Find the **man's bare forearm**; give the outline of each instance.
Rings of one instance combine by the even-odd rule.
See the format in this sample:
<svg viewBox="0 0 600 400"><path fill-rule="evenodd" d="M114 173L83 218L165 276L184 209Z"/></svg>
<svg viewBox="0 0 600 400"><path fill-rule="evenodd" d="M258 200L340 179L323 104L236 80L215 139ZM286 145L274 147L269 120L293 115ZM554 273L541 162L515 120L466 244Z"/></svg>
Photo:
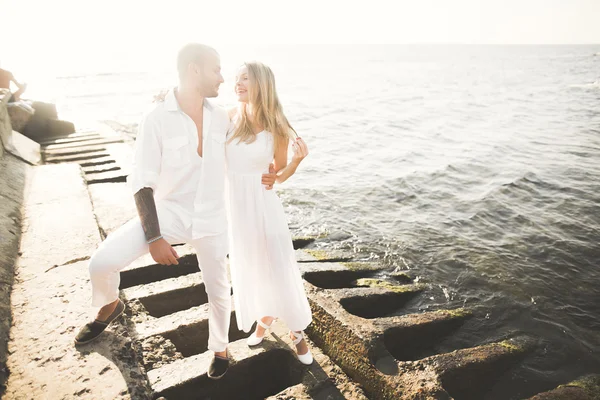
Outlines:
<svg viewBox="0 0 600 400"><path fill-rule="evenodd" d="M135 201L138 213L145 235L146 241L149 242L161 236L160 229L153 192L152 188L141 188L134 196Z"/></svg>

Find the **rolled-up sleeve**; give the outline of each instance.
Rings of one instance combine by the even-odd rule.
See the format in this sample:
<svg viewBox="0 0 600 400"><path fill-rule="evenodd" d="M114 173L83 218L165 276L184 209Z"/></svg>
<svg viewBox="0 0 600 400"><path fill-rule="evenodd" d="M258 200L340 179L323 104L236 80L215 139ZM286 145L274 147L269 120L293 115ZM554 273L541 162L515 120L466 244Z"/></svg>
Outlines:
<svg viewBox="0 0 600 400"><path fill-rule="evenodd" d="M161 148L159 140L158 131L159 127L157 122L153 120L151 115L145 115L139 125L134 150L131 172L127 179L128 184L133 194L137 193L141 189L147 187L156 191L156 187L160 173L161 163Z"/></svg>

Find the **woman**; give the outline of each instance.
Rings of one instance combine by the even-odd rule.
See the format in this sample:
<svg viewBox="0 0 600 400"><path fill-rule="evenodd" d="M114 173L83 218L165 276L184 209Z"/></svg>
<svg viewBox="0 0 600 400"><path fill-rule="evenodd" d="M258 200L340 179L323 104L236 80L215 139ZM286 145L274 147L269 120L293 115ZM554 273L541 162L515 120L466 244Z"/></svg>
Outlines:
<svg viewBox="0 0 600 400"><path fill-rule="evenodd" d="M282 318L290 329L290 335L296 347L299 360L305 364L312 364L313 358L304 338L303 331L313 319L295 257L292 241L281 201L273 190L267 190L261 183L261 175L268 171L272 162L277 173L276 183L283 183L293 174L301 161L309 152L302 138L292 139L295 132L284 115L276 93L274 77L269 67L257 62L245 63L238 71L235 90L240 103L239 107L230 111L233 124L227 140L226 149L228 176L228 202L230 231L230 265L237 323L239 329L248 333L256 320L257 328L248 339L248 344L252 346L260 343L275 318ZM291 161L288 165L288 146L291 139L294 153Z"/></svg>

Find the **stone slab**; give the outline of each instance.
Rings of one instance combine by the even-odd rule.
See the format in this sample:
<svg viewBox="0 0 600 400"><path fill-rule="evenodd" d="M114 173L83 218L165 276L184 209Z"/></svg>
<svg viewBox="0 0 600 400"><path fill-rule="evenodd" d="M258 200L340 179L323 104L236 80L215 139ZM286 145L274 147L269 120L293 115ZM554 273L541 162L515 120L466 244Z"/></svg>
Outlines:
<svg viewBox="0 0 600 400"><path fill-rule="evenodd" d="M36 142L23 135L16 131L12 131L12 142L11 146L7 147L8 152L32 165L36 165L40 164L42 158L40 150L41 149L40 145Z"/></svg>
<svg viewBox="0 0 600 400"><path fill-rule="evenodd" d="M126 183L104 183L89 186L89 190L98 224L105 235L109 234L117 229L131 219L137 216L137 212L133 195Z"/></svg>
<svg viewBox="0 0 600 400"><path fill-rule="evenodd" d="M13 306L13 323L10 333L8 367L10 372L5 399L58 399L69 398L92 399L123 399L148 397L147 381L132 349L128 331L118 324L112 325L98 342L75 348L73 341L78 329L96 313L90 306L91 294L87 258L100 242L100 237L79 166L65 164L35 167L28 178L21 243L22 256L17 262L15 280L11 298Z"/></svg>
<svg viewBox="0 0 600 400"><path fill-rule="evenodd" d="M24 188L27 175L32 167L7 153L0 157L0 397L2 397L3 390L7 377L6 363L7 359L7 346L12 318L10 297L14 276L14 268L18 255L21 232L21 225L22 217L21 210L24 199Z"/></svg>

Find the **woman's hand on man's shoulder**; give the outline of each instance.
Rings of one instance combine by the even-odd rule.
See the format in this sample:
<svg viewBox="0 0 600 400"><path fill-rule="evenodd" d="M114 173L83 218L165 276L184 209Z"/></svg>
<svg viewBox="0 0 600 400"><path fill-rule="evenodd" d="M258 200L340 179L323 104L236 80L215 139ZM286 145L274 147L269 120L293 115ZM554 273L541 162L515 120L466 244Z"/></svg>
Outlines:
<svg viewBox="0 0 600 400"><path fill-rule="evenodd" d="M167 94L168 93L168 89L162 89L158 94L154 95L153 103L161 102L164 102Z"/></svg>

